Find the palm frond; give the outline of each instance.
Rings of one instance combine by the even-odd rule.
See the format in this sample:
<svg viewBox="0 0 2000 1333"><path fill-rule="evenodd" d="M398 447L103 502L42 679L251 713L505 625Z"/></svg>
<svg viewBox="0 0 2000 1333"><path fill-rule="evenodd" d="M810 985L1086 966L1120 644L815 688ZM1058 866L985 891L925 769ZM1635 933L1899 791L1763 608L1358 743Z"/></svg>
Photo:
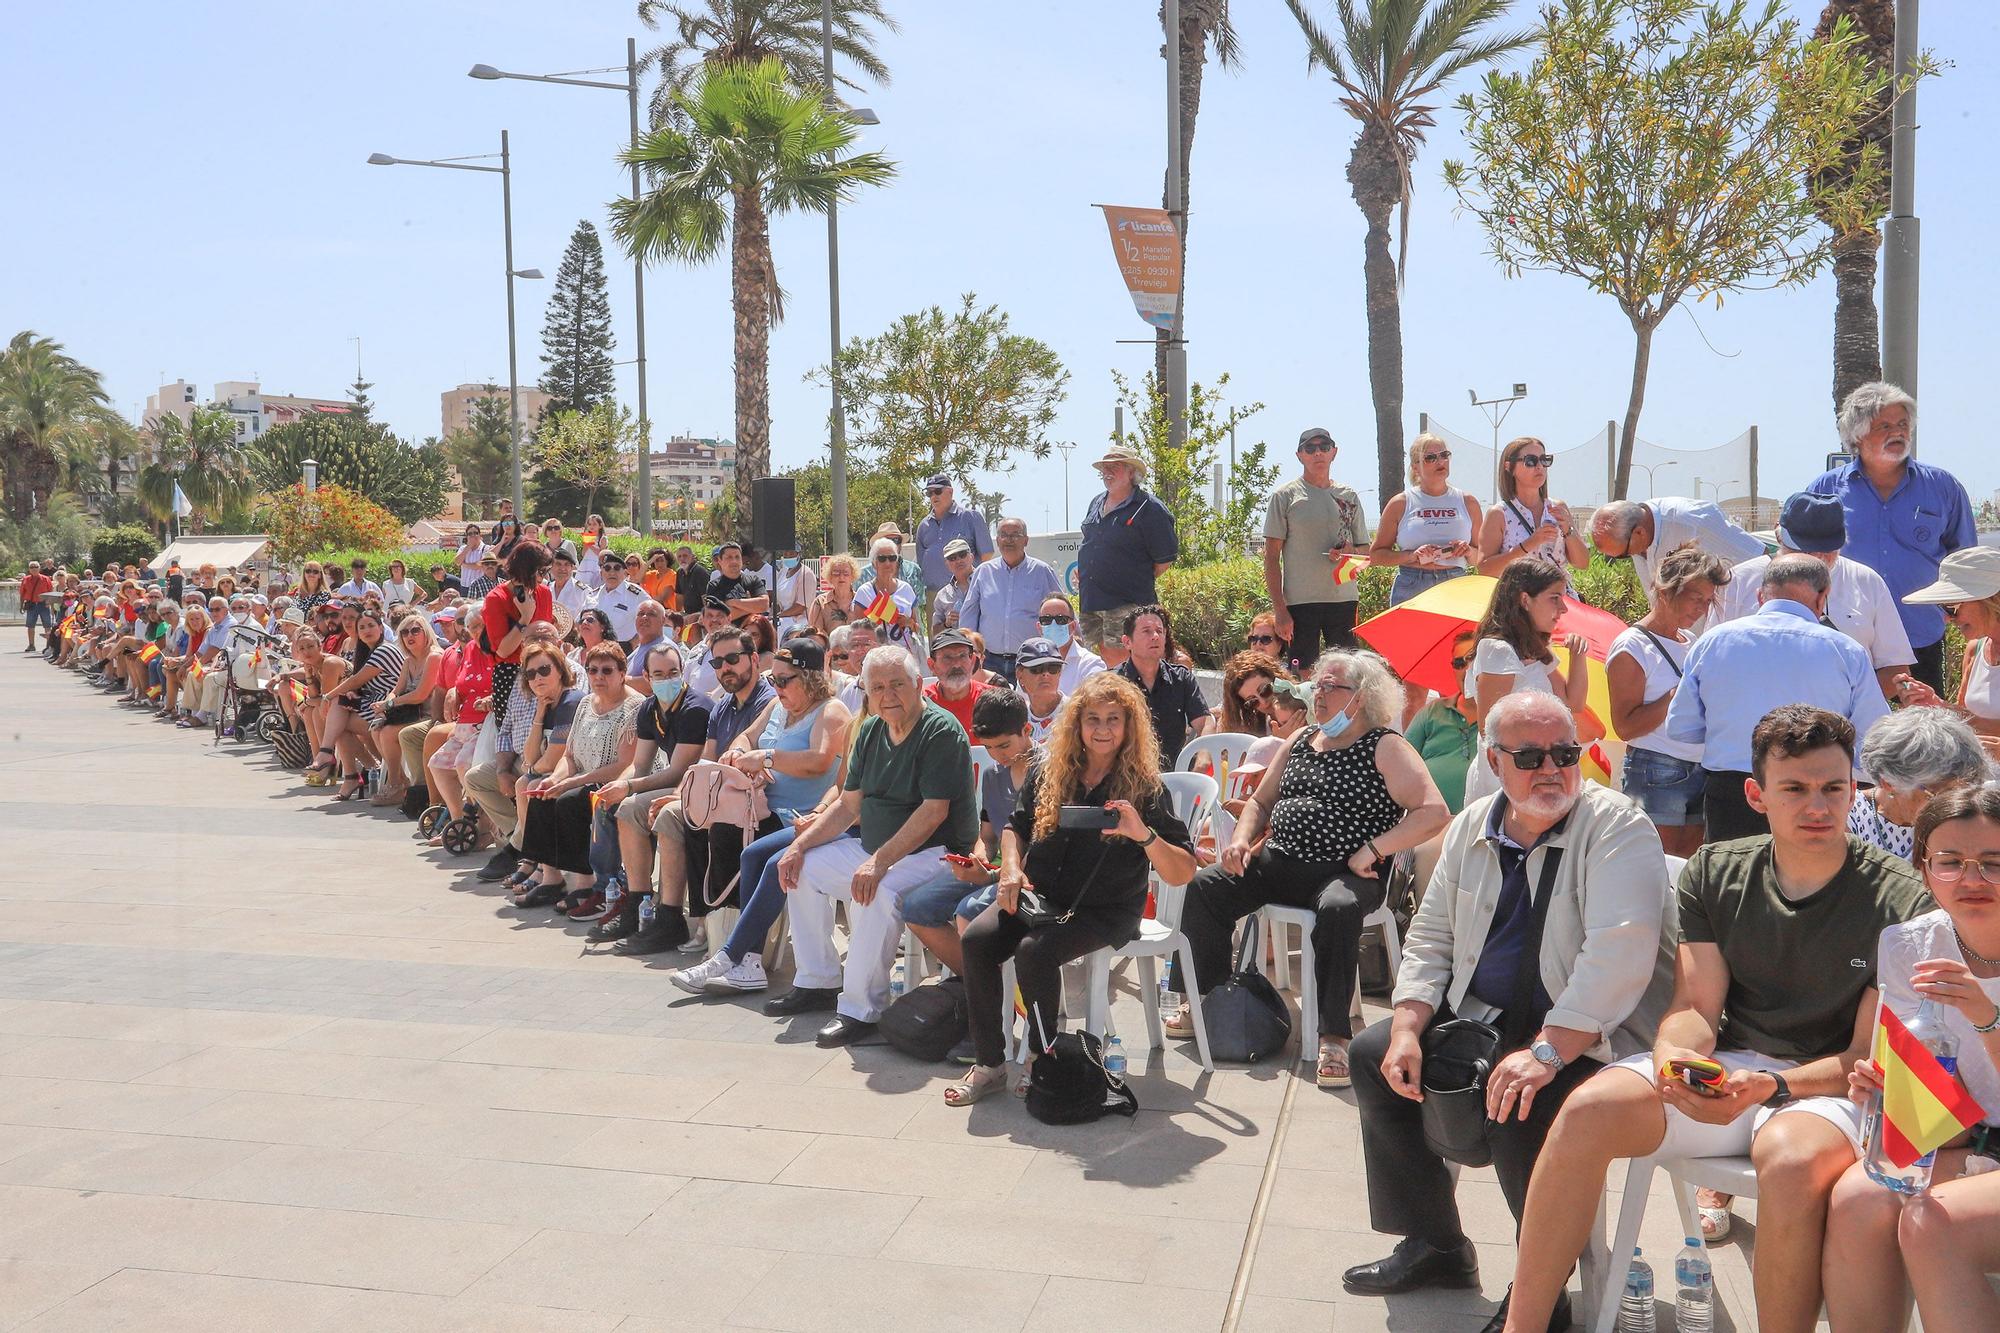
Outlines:
<svg viewBox="0 0 2000 1333"><path fill-rule="evenodd" d="M1306 7L1305 0L1285 0L1286 5L1298 24L1306 40L1308 70L1316 65L1325 69L1338 82L1346 82L1346 77L1339 48Z"/></svg>

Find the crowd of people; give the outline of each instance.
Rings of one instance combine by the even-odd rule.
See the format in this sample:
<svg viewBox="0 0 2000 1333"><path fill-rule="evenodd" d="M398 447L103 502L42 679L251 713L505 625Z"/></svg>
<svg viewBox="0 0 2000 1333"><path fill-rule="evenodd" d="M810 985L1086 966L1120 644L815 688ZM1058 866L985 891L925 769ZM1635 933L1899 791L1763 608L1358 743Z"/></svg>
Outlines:
<svg viewBox="0 0 2000 1333"><path fill-rule="evenodd" d="M477 877L504 886L508 911L565 913L612 959L680 951L670 984L697 997L765 992L788 939L790 983L762 1004L772 1017L817 1014L819 1045L845 1047L876 1031L921 950L964 985L967 1013L948 1105L1019 1092L1063 1024L1063 966L1133 940L1172 886L1189 951L1167 984L1187 1000L1164 1024L1169 1039L1192 1037L1199 999L1230 979L1237 923L1271 905L1309 911L1317 1012L1300 1015L1300 1049L1319 1087L1354 1089L1374 1229L1398 1239L1391 1254L1343 1275L1357 1294L1477 1285L1478 1256L1459 1219L1454 1161L1430 1114L1448 1045L1476 1028L1494 1043L1469 1147L1491 1159L1520 1237L1512 1286L1490 1329L1566 1328L1567 1286L1616 1158L1749 1156L1759 1183L1754 1286L1760 1328L1892 1329L1916 1306L1929 1330L2000 1328L1986 1270L1999 1265L2000 1031L2000 551L1979 547L1964 485L1913 455L1916 404L1893 385L1867 384L1838 417L1849 461L1788 498L1769 545L1709 503L1667 497L1602 505L1581 522L1551 489L1552 452L1525 436L1504 448L1492 503L1452 485L1450 447L1426 434L1410 446L1409 483L1370 525L1324 428L1299 436L1299 474L1270 496L1263 541L1269 608L1255 616L1211 706L1157 593L1178 548L1173 516L1147 488L1143 456L1116 445L1099 460L1071 595L1016 517L989 525L935 475L915 534L884 523L863 556L656 548L621 560L594 516L574 540L555 522L471 527L422 588L397 564L386 584L307 562L295 583L258 591L216 570L84 574L30 566L28 647L164 721L213 723L244 653L282 663L267 687L309 784L407 812L433 846L491 849ZM1941 1008L1984 1123L1940 1151L1932 1190L1910 1199L1862 1172L1863 1107L1882 1082L1870 1048L1880 1009L1909 1022L1925 1000ZM1488 609L1447 636L1453 689L1418 687L1356 640L1357 571L1393 566L1392 608L1473 572L1492 578ZM1397 863L1414 865L1416 889L1387 1020L1352 1028L1363 935ZM1632 565L1648 609L1609 644L1564 629L1592 551ZM1192 821L1163 776L1197 763L1220 780L1220 815ZM1011 1073L1003 978L1010 963L1027 1029L1019 1073ZM1622 764L1589 782L1583 761L1601 738L1623 745ZM1702 1198L1704 1238L1728 1233L1731 1199ZM1675 1072L1687 1060L1721 1065L1713 1086ZM1962 633L1964 657L1946 676L1946 625ZM1239 745L1224 765L1192 740Z"/></svg>

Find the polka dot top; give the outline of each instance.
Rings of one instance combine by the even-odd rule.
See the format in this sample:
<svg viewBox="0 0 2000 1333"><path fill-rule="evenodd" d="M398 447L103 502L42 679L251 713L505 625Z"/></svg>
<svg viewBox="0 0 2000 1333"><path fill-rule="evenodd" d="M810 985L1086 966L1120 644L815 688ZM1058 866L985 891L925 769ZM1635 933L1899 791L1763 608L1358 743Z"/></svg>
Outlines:
<svg viewBox="0 0 2000 1333"><path fill-rule="evenodd" d="M1273 851L1297 861L1338 865L1343 873L1350 858L1369 840L1380 836L1399 822L1406 813L1391 796L1375 761L1377 746L1390 732L1379 727L1341 748L1319 751L1310 745L1307 732L1293 748L1280 774L1278 796L1271 816L1269 845Z"/></svg>

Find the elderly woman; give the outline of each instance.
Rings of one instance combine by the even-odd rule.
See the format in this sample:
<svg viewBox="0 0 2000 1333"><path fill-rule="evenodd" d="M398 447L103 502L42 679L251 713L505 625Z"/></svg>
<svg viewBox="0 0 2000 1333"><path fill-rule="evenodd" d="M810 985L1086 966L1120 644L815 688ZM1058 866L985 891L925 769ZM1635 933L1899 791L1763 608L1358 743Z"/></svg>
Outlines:
<svg viewBox="0 0 2000 1333"><path fill-rule="evenodd" d="M1196 871L1191 838L1161 781L1149 709L1137 686L1113 672L1096 673L1077 688L1063 711L1041 762L1031 768L1007 827L1000 835L1000 876L995 901L966 926L961 939L975 1063L962 1080L944 1091L947 1104L964 1108L1005 1085L1001 973L1011 959L1028 1016L1030 1063L1058 1031L1063 964L1137 937L1151 874L1170 884L1186 884ZM1063 806L1099 806L1118 820L1110 830L1064 828L1060 817Z"/></svg>
<svg viewBox="0 0 2000 1333"><path fill-rule="evenodd" d="M1874 787L1856 794L1848 816L1848 832L1896 857L1912 858L1914 842L1913 826L1929 799L1986 781L1992 767L1976 733L1964 720L1940 708L1902 708L1875 723L1866 734L1860 750L1860 768L1874 780Z"/></svg>
<svg viewBox="0 0 2000 1333"><path fill-rule="evenodd" d="M1372 567L1394 566L1397 571L1388 597L1392 607L1438 584L1466 572L1482 519L1479 502L1469 493L1450 485L1451 448L1440 437L1424 432L1409 445L1409 488L1393 497L1385 504L1368 558Z"/></svg>
<svg viewBox="0 0 2000 1333"><path fill-rule="evenodd" d="M1958 627L1964 641L1956 694L1950 706L1968 720L1989 750L2000 754L2000 555L1989 548L1977 546L1949 553L1941 564L1938 580L1902 598L1909 605L1941 606L1947 620ZM1932 687L1910 674L1897 677L1897 700L1906 705L1941 706L1944 702Z"/></svg>
<svg viewBox="0 0 2000 1333"><path fill-rule="evenodd" d="M877 623L882 641L905 647L922 662L927 656L918 638L917 615L918 596L912 585L901 577L902 558L898 544L887 537L880 537L870 544L870 558L873 579L866 587L858 589L854 596L854 606ZM874 608L886 599L886 604L879 613Z"/></svg>
<svg viewBox="0 0 2000 1333"><path fill-rule="evenodd" d="M1954 1077L1980 1109L1981 1123L1937 1151L1928 1192L1905 1197L1874 1182L1859 1162L1850 1167L1831 1193L1821 1263L1827 1314L1834 1329L1901 1330L1908 1322L1912 1293L1924 1328L1936 1332L2000 1329L2000 1305L1985 1275L2000 1267L2000 1173L1992 1169L1996 1140L2000 1140L2000 791L1984 787L1951 791L1928 802L1915 823L1912 850L1938 909L1885 929L1880 938L1875 968L1881 1007L1908 1024L1926 1002L1958 1045ZM1882 1094L1882 1069L1873 1059L1861 1059L1849 1073L1850 1097L1866 1106Z"/></svg>
<svg viewBox="0 0 2000 1333"><path fill-rule="evenodd" d="M370 801L379 807L399 804L416 776L405 773L400 744L401 729L419 720L435 688L441 657L428 622L419 614L406 614L397 627L397 644L405 659L391 692L370 706L374 747L382 759L383 779L379 790Z"/></svg>
<svg viewBox="0 0 2000 1333"><path fill-rule="evenodd" d="M344 801L354 798L364 786L365 771L376 757L371 729L381 716L373 706L390 696L401 677L404 660L402 650L389 635L384 618L379 612L365 611L358 616L351 673L326 693L331 707L321 733L320 754L334 753L338 757L343 779L334 799Z"/></svg>
<svg viewBox="0 0 2000 1333"><path fill-rule="evenodd" d="M602 785L617 778L630 766L636 742L635 719L642 700L626 689L626 659L621 647L606 642L589 651L585 659L588 693L575 707L565 750L552 772L518 789L528 799L520 845L523 857L545 867L542 881L519 901L526 908L554 904L563 898L565 879L572 891L587 892L595 874L590 858L594 811L592 797ZM551 645L545 650L537 644L537 658L544 663L561 654ZM554 706L544 701L538 704L538 715Z"/></svg>
<svg viewBox="0 0 2000 1333"><path fill-rule="evenodd" d="M1477 572L1495 576L1517 561L1534 560L1561 574L1567 587L1569 568L1585 569L1589 562L1589 551L1566 504L1549 497L1548 479L1555 457L1539 439L1522 436L1506 444L1499 459L1499 502L1484 513L1479 532Z"/></svg>
<svg viewBox="0 0 2000 1333"><path fill-rule="evenodd" d="M1285 743L1245 808L1220 862L1196 877L1183 905L1180 924L1190 943L1196 977L1176 977L1171 988L1185 993L1190 984L1205 994L1229 974L1231 937L1236 920L1269 904L1311 909L1317 914L1312 934L1319 999L1316 1082L1324 1088L1348 1086L1351 1006L1363 920L1385 901L1384 877L1390 857L1425 842L1449 823L1449 810L1418 753L1394 729L1402 710L1402 687L1380 658L1372 653L1335 651L1324 654L1312 672L1314 724ZM1192 1035L1191 1022L1184 1012L1167 1029L1172 1036Z"/></svg>
<svg viewBox="0 0 2000 1333"><path fill-rule="evenodd" d="M209 613L198 597L191 597L183 613L184 648L177 652L169 650L161 660L164 677L162 718L176 718L184 711L181 707L181 691L187 680L188 667L195 661L212 626Z"/></svg>

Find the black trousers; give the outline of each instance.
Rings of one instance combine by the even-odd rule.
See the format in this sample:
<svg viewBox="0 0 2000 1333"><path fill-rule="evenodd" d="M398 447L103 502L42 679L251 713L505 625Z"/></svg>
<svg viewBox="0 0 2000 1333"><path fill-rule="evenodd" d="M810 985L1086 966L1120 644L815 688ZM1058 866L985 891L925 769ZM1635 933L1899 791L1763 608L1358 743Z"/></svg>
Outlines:
<svg viewBox="0 0 2000 1333"><path fill-rule="evenodd" d="M1352 601L1296 604L1286 608L1294 623L1289 652L1293 671L1302 677L1315 663L1323 648L1354 648L1356 641L1353 633L1358 607L1358 599Z"/></svg>
<svg viewBox="0 0 2000 1333"><path fill-rule="evenodd" d="M1751 776L1748 772L1705 770L1703 797L1704 842L1715 842L1770 833L1768 818L1751 808L1744 793L1744 782Z"/></svg>
<svg viewBox="0 0 2000 1333"><path fill-rule="evenodd" d="M967 925L961 937L970 1030L981 1066L996 1066L1004 1062L1005 1044L1001 1020L1001 969L1010 956L1015 963L1017 984L1027 1008L1030 1052L1039 1054L1056 1034L1062 1006L1061 966L1103 948L1121 945L1134 937L1133 923L1123 916L1106 913L1080 914L1070 920L1028 929L1016 914L1003 912L994 903Z"/></svg>
<svg viewBox="0 0 2000 1333"><path fill-rule="evenodd" d="M1390 1021L1384 1020L1365 1030L1351 1046L1352 1085L1360 1117L1372 1228L1384 1234L1419 1237L1441 1247L1455 1243L1464 1235L1447 1164L1429 1149L1423 1138L1420 1103L1406 1099L1390 1088L1380 1069L1388 1047ZM1602 1066L1587 1056L1567 1065L1536 1095L1527 1121L1511 1120L1491 1128L1494 1168L1517 1229L1525 1208L1529 1180L1550 1126L1568 1093ZM1433 1017L1434 1024L1452 1017L1447 1009Z"/></svg>
<svg viewBox="0 0 2000 1333"><path fill-rule="evenodd" d="M1913 651L1916 659L1909 673L1918 680L1927 684L1936 692L1942 696L1944 692L1944 639Z"/></svg>
<svg viewBox="0 0 2000 1333"><path fill-rule="evenodd" d="M1267 905L1308 908L1317 912L1312 934L1319 1007L1318 1025L1322 1037L1351 1037L1351 1014L1363 919L1385 901L1383 880L1362 878L1331 864L1298 861L1265 848L1252 857L1242 876L1228 874L1218 864L1200 872L1186 890L1179 925L1189 941L1194 962L1196 991L1203 994L1225 980L1231 971L1231 938L1237 920ZM1185 993L1189 987L1176 962L1172 989Z"/></svg>
<svg viewBox="0 0 2000 1333"><path fill-rule="evenodd" d="M742 829L734 825L716 824L707 829L687 829L685 845L688 891L684 910L690 919L703 918L716 907L740 907L750 896L740 885L729 886L739 872L742 855L746 843ZM757 826L758 837L776 831L783 825L775 816L768 816ZM712 907L709 901L710 893L719 893L726 885L730 887Z"/></svg>

